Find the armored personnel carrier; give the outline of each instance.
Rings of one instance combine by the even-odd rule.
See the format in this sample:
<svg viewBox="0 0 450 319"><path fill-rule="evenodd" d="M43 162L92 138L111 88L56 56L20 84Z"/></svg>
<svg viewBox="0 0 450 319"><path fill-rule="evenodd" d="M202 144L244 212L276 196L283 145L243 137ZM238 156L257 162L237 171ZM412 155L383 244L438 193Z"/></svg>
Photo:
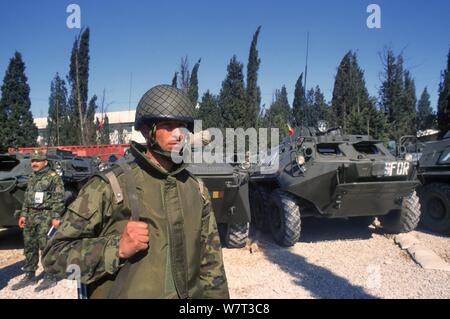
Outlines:
<svg viewBox="0 0 450 319"><path fill-rule="evenodd" d="M27 186L28 179L32 172L31 167L31 160L29 154L18 153L14 154L4 154L0 155L0 226L8 227L17 225L17 219L15 215L22 207L23 196ZM100 160L95 157L82 157L74 155L70 151L66 151L55 149L50 149L47 154L49 166L61 176L64 183L66 196L66 205L75 199L78 192L87 180L99 170Z"/></svg>
<svg viewBox="0 0 450 319"><path fill-rule="evenodd" d="M431 142L427 142L418 163L418 176L422 184L419 193L422 209L422 221L423 225L432 231L449 234L450 232L450 131L445 134L442 140Z"/></svg>
<svg viewBox="0 0 450 319"><path fill-rule="evenodd" d="M299 240L301 232L301 219L308 217L333 218L351 218L369 226L377 216L385 231L389 233L409 232L417 226L420 218L420 204L414 188L418 185L415 168L411 161L396 159L381 142L364 135L344 135L340 128L327 129L323 122L316 128L300 128L291 136L286 138L269 160L272 167L277 163L275 170L257 170L250 176L250 202L252 206L252 222L260 229L269 229L277 243L282 246L292 246Z"/></svg>

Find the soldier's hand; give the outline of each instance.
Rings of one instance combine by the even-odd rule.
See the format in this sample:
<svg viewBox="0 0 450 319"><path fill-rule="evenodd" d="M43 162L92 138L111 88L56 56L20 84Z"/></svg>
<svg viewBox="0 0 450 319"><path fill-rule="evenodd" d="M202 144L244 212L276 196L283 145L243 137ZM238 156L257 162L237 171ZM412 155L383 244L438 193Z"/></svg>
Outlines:
<svg viewBox="0 0 450 319"><path fill-rule="evenodd" d="M125 259L129 258L138 252L144 250L148 249L149 237L149 233L148 226L145 222L141 222L129 221L126 226L121 236L119 247L119 257Z"/></svg>
<svg viewBox="0 0 450 319"><path fill-rule="evenodd" d="M58 228L61 223L62 222L58 219L52 219L52 226L56 229Z"/></svg>
<svg viewBox="0 0 450 319"><path fill-rule="evenodd" d="M20 217L18 223L19 228L24 229L26 225L26 218L24 217Z"/></svg>

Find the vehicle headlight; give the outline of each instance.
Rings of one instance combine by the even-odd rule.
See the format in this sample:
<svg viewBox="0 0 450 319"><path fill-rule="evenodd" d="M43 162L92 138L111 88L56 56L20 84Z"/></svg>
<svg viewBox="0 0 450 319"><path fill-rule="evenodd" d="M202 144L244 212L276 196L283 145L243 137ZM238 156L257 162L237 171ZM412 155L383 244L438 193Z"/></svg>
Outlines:
<svg viewBox="0 0 450 319"><path fill-rule="evenodd" d="M303 166L305 163L305 157L302 155L297 155L296 160L296 161L299 166Z"/></svg>
<svg viewBox="0 0 450 319"><path fill-rule="evenodd" d="M321 120L319 121L318 122L318 128L319 132L324 133L327 131L328 127L328 125L326 121Z"/></svg>
<svg viewBox="0 0 450 319"><path fill-rule="evenodd" d="M55 161L54 169L56 173L60 176L64 175L63 174L63 171L61 163L57 161L56 163Z"/></svg>
<svg viewBox="0 0 450 319"><path fill-rule="evenodd" d="M450 164L450 150L446 151L448 152L443 152L443 153L440 159L439 160L439 164Z"/></svg>
<svg viewBox="0 0 450 319"><path fill-rule="evenodd" d="M408 153L406 153L404 157L405 161L413 162L411 161L413 161L413 157L412 154Z"/></svg>
<svg viewBox="0 0 450 319"><path fill-rule="evenodd" d="M105 162L100 162L100 165L99 163L98 168L100 172L104 171L108 169L108 164L104 163Z"/></svg>

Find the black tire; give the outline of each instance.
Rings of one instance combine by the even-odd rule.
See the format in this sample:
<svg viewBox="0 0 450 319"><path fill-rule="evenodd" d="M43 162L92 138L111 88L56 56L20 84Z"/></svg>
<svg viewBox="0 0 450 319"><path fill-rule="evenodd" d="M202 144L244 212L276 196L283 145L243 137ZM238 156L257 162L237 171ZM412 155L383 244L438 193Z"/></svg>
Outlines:
<svg viewBox="0 0 450 319"><path fill-rule="evenodd" d="M270 219L270 229L275 240L280 246L289 247L294 245L299 241L301 230L301 219L299 206L297 205L295 197L276 188L272 193L270 197L269 211Z"/></svg>
<svg viewBox="0 0 450 319"><path fill-rule="evenodd" d="M380 224L381 224L385 232L394 234L399 233L406 233L411 231L415 229L419 223L421 214L420 207L419 198L414 190L409 196L403 198L402 207L400 210L394 210L388 213L387 215L379 217Z"/></svg>
<svg viewBox="0 0 450 319"><path fill-rule="evenodd" d="M244 223L240 224L230 224L228 225L226 234L225 239L225 243L228 248L242 248L246 246L248 238L249 232L249 223Z"/></svg>
<svg viewBox="0 0 450 319"><path fill-rule="evenodd" d="M268 219L269 217L268 210L270 198L270 190L264 187L258 186L251 186L250 201L251 214L252 220L252 224L259 230L263 232L267 232L270 230L269 225Z"/></svg>
<svg viewBox="0 0 450 319"><path fill-rule="evenodd" d="M422 222L425 227L432 231L446 234L450 233L450 185L441 183L431 183L423 187L420 193L420 199L422 210Z"/></svg>

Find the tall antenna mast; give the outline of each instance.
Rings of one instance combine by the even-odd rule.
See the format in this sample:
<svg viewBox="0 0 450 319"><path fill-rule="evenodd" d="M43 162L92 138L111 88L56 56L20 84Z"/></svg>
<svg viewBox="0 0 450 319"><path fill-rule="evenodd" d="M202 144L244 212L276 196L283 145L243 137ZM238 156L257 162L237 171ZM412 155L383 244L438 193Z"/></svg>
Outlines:
<svg viewBox="0 0 450 319"><path fill-rule="evenodd" d="M309 30L307 33L307 41L306 56L305 71L304 88L304 96L306 99L306 93L307 87L306 89L307 82L307 78L308 64L309 46Z"/></svg>

